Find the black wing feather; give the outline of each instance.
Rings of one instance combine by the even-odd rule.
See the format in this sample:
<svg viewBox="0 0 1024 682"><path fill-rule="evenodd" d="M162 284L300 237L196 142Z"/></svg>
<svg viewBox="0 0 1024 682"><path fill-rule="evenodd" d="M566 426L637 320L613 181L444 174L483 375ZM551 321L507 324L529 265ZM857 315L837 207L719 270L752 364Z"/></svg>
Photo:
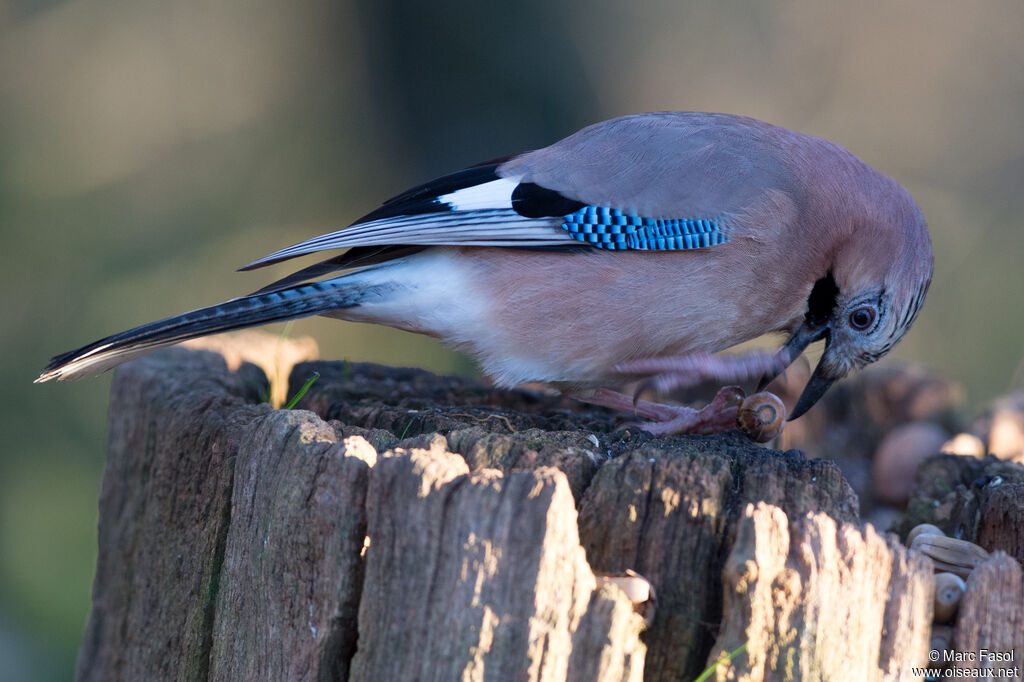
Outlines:
<svg viewBox="0 0 1024 682"><path fill-rule="evenodd" d="M500 164L490 164L469 168L449 174L420 185L404 192L388 200L377 209L357 220L353 224L363 223L386 218L429 213L451 211L451 206L440 202L438 197L469 187L499 179L496 170Z"/></svg>
<svg viewBox="0 0 1024 682"><path fill-rule="evenodd" d="M244 266L240 270L249 270L315 251L349 247L350 251L311 266L266 287L263 291L272 291L339 270L382 262L415 252L436 243L430 239L424 240L424 234L437 234L436 244L472 243L517 248L521 239L525 248L566 247L560 242L571 240L556 229L560 217L577 211L586 204L531 182L521 182L515 186L504 207L496 205L492 208L465 209L443 200L445 196L503 179L498 172L505 159L499 159L449 174L408 190L390 199L346 228L299 243ZM502 238L498 232L487 234L485 225L508 225L508 239ZM408 242L402 242L402 230L421 230L418 236L407 234ZM472 231L475 226L484 229L484 236L476 238ZM523 234L537 229L536 236Z"/></svg>
<svg viewBox="0 0 1024 682"><path fill-rule="evenodd" d="M273 282L253 293L255 294L279 291L342 270L378 264L417 253L429 247L417 245L395 245L387 246L354 247L339 255L314 264Z"/></svg>

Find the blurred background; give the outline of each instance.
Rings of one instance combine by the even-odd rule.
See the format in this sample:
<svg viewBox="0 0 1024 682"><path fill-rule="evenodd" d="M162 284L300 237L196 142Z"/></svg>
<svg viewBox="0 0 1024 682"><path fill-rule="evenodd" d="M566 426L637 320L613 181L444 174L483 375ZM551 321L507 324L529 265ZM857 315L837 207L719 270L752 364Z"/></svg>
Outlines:
<svg viewBox="0 0 1024 682"><path fill-rule="evenodd" d="M548 144L587 124L626 113L671 109L741 113L838 142L911 189L931 226L936 256L935 280L921 318L892 356L924 364L962 383L975 410L1008 388L1022 358L1024 259L1024 4L1014 0L967 3L927 0L890 3L612 1L424 2L389 0L243 0L159 2L155 0L0 0L0 291L3 298L0 481L0 680L68 679L88 609L95 552L96 506L102 472L109 375L71 384L30 384L51 355L129 327L248 292L289 271L290 264L242 275L232 269L290 243L345 225L406 187L479 161ZM295 323L291 335L316 335L324 358L351 358L472 374L473 364L428 340L388 329L312 320Z"/></svg>

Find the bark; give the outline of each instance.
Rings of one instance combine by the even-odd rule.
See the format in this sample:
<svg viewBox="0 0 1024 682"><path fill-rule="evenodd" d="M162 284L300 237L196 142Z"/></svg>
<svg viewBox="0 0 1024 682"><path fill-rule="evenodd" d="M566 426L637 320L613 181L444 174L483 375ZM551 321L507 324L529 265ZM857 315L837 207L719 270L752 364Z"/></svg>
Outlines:
<svg viewBox="0 0 1024 682"><path fill-rule="evenodd" d="M851 524L838 524L826 514L813 513L791 520L777 507L762 503L747 506L738 537L725 569L726 597L721 632L708 662L745 644L745 650L730 663L716 667L716 680L749 682L775 680L898 680L910 677L910 667L927 665L934 584L931 561L899 545L893 536L884 537L869 526L859 528Z"/></svg>
<svg viewBox="0 0 1024 682"><path fill-rule="evenodd" d="M1020 562L1024 562L1024 465L990 456L979 458L951 455L940 455L926 460L917 473L917 483L906 512L896 530L904 539L914 526L923 523L933 524L950 536L974 542L989 551L1002 550Z"/></svg>
<svg viewBox="0 0 1024 682"><path fill-rule="evenodd" d="M999 668L1011 673L1001 679L1023 680L1021 656L1024 649L1024 572L1018 563L1003 553L997 552L985 563L974 570L969 577L957 620L955 636L955 649L963 655L953 663L954 667L969 669Z"/></svg>
<svg viewBox="0 0 1024 682"><path fill-rule="evenodd" d="M724 646L756 640L772 651L794 651L790 632L819 627L822 613L844 600L848 631L837 630L801 640L819 648L834 646L863 661L870 680L913 658L930 603L929 583L917 575L921 560L869 529L858 528L858 500L834 463L756 446L734 432L715 436L661 437L617 425L621 415L576 404L544 391L500 391L467 379L365 364L302 362L292 368L288 390L270 386L258 366L278 368L309 352L266 342L256 354L233 351L233 370L216 353L178 348L155 353L119 368L112 387L108 462L100 502L99 554L91 612L78 662L78 679L359 680L397 679L650 680L693 679ZM792 566L779 574L809 587L786 613L789 630L774 622L764 603L749 599L739 612L738 554L765 546L762 532L789 540L770 560ZM633 604L623 590L594 573L639 572L653 587L654 603ZM278 411L263 401L270 395L292 395L314 370L322 376L294 411ZM757 595L778 582L766 567L763 579L745 578ZM773 504L771 514L755 525L748 504ZM891 603L888 590L905 596Z"/></svg>

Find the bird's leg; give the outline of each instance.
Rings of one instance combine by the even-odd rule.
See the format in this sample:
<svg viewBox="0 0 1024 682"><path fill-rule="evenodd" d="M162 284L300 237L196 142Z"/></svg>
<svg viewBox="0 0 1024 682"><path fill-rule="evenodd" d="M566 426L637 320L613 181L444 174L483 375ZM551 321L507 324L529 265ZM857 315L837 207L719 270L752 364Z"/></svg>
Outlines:
<svg viewBox="0 0 1024 682"><path fill-rule="evenodd" d="M656 435L687 433L706 434L716 433L736 428L738 409L744 398L744 392L737 387L729 386L720 390L711 403L699 410L691 407L665 405L631 397L625 394L605 389L597 389L592 392L573 395L580 401L632 413L648 421L637 423L639 427Z"/></svg>
<svg viewBox="0 0 1024 682"><path fill-rule="evenodd" d="M634 398L605 388L574 396L581 401L635 414L646 421L637 425L653 434L671 434L686 433L709 434L737 428L737 414L746 394L736 386L723 387L711 402L701 410L688 407L666 405L641 399L640 395L649 389L657 393L666 393L678 388L692 386L707 380L716 380L725 383L743 382L776 375L792 362L790 353L785 347L777 351L756 351L742 355L716 356L706 353L696 353L683 356L642 359L620 364L614 369L621 374L648 377L640 385Z"/></svg>
<svg viewBox="0 0 1024 682"><path fill-rule="evenodd" d="M754 351L746 354L717 356L706 353L697 353L681 356L649 358L631 361L616 366L615 370L622 375L638 375L647 377L638 388L637 396L648 390L663 394L682 387L694 386L704 381L718 381L724 384L732 384L758 379L766 375L775 376L792 362L791 353L784 347L776 351Z"/></svg>

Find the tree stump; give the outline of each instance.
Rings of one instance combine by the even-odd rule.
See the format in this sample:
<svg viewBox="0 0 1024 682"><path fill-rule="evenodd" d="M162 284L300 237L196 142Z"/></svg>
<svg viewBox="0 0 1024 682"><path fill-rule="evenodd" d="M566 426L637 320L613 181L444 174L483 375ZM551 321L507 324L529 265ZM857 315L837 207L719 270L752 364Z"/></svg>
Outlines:
<svg viewBox="0 0 1024 682"><path fill-rule="evenodd" d="M1002 550L1019 562L1024 562L1024 464L1000 459L991 455L981 458L952 455L939 455L926 460L917 473L917 483L906 513L898 527L901 537L905 537L914 526L923 523L933 524L950 536L974 542L989 551Z"/></svg>
<svg viewBox="0 0 1024 682"><path fill-rule="evenodd" d="M989 560L976 568L968 578L954 637L956 651L961 654L954 663L954 667L975 671L1001 669L1011 673L1008 679L1024 680L1020 655L1024 648L1024 572L1019 564L1002 552L996 552ZM990 678L997 675L989 672Z"/></svg>
<svg viewBox="0 0 1024 682"><path fill-rule="evenodd" d="M866 679L899 679L926 654L932 583L929 562L858 522L858 500L834 463L756 446L737 434L665 438L615 426L618 415L537 391L498 391L468 379L363 364L299 362L291 372L289 396L316 370L322 376L294 411L275 410L262 400L273 393L253 357L235 357L232 370L218 353L173 347L120 367L112 387L108 460L100 502L99 554L90 615L76 670L78 679L357 680L691 680L731 646L746 644L746 654L715 670L720 679L783 679L766 673L765 661L799 660L802 679L824 679L836 660L859 660ZM637 604L606 575L631 571L651 582L654 604ZM784 586L795 597L784 605L771 600ZM302 354L265 343L263 352Z"/></svg>
<svg viewBox="0 0 1024 682"><path fill-rule="evenodd" d="M761 503L747 507L725 571L726 597L722 630L712 652L712 660L745 644L745 651L730 665L721 666L715 679L749 681L807 679L883 680L910 677L907 664L926 665L932 617L932 563L922 555L902 547L893 536L883 537L870 526L860 529L850 524L838 524L826 514L810 513L790 521L779 508Z"/></svg>

